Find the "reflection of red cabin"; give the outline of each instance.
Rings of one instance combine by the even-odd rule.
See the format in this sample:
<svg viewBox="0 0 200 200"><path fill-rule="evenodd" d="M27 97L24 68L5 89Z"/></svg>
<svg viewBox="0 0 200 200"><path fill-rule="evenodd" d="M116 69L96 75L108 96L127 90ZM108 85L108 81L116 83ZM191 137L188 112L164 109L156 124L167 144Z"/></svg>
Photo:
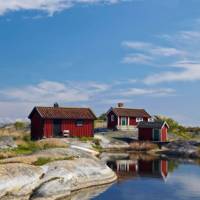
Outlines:
<svg viewBox="0 0 200 200"><path fill-rule="evenodd" d="M143 176L147 177L149 176L153 178L161 178L166 179L168 174L168 161L166 160L150 160L152 161L139 160L138 163L138 167L140 176Z"/></svg>
<svg viewBox="0 0 200 200"><path fill-rule="evenodd" d="M166 160L140 160L136 161L132 160L119 160L115 161L111 161L106 164L115 171L119 177L120 178L130 178L139 176L142 177L146 177L157 178L166 180L166 179L168 175L168 161Z"/></svg>
<svg viewBox="0 0 200 200"><path fill-rule="evenodd" d="M152 117L143 109L138 109L124 108L122 104L119 104L117 108L110 108L108 112L107 113L107 125L108 129L119 130L132 130L136 128L139 122L144 121L148 121L149 117L150 118Z"/></svg>
<svg viewBox="0 0 200 200"><path fill-rule="evenodd" d="M34 139L38 139L56 137L61 137L65 134L68 134L69 136L76 137L92 137L94 132L94 119L97 119L96 118L93 112L88 108L75 108L53 107L35 107L29 116L29 118L31 121L31 138Z"/></svg>
<svg viewBox="0 0 200 200"><path fill-rule="evenodd" d="M153 141L166 142L167 140L167 136L169 127L167 123L162 121L157 121L155 122L140 122L138 125L138 134L139 140L146 140Z"/></svg>

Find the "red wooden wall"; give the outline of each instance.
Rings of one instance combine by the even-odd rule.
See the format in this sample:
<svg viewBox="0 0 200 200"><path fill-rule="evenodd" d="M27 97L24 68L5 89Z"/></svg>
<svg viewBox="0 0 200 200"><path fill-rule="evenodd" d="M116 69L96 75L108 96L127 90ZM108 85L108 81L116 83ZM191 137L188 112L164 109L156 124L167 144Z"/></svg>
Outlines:
<svg viewBox="0 0 200 200"><path fill-rule="evenodd" d="M168 129L165 125L165 127L163 127L161 133L162 131L162 137L161 135L162 142L166 142L167 140Z"/></svg>
<svg viewBox="0 0 200 200"><path fill-rule="evenodd" d="M93 137L94 131L94 127L93 120L83 120L83 126L77 126L76 124L76 120L62 120L62 124L61 127L62 131L65 130L69 130L70 134L70 136L75 137Z"/></svg>
<svg viewBox="0 0 200 200"><path fill-rule="evenodd" d="M138 139L141 140L147 140L152 141L153 140L152 135L152 128L139 128L138 135Z"/></svg>
<svg viewBox="0 0 200 200"><path fill-rule="evenodd" d="M109 114L108 112L107 119L107 128L110 129L115 129L118 123L118 119L116 115L115 115L113 111L112 110ZM111 116L114 115L114 120L112 123L111 119Z"/></svg>
<svg viewBox="0 0 200 200"><path fill-rule="evenodd" d="M43 121L37 112L36 112L32 115L31 124L31 139L34 140L41 139L43 136Z"/></svg>
<svg viewBox="0 0 200 200"><path fill-rule="evenodd" d="M130 117L130 124L131 126L135 126L139 123L136 122L136 118L134 117Z"/></svg>
<svg viewBox="0 0 200 200"><path fill-rule="evenodd" d="M54 137L53 130L54 125L53 124L53 120L47 119L43 120L36 111L32 116L31 121L31 139L35 140L40 139L41 139L44 137L49 138ZM75 137L93 137L94 131L94 121L92 120L83 120L83 126L77 126L76 124L76 120L61 120L61 130L69 130L70 134L70 136Z"/></svg>
<svg viewBox="0 0 200 200"><path fill-rule="evenodd" d="M53 120L47 119L45 120L44 121L44 135L45 137L49 138L53 137Z"/></svg>

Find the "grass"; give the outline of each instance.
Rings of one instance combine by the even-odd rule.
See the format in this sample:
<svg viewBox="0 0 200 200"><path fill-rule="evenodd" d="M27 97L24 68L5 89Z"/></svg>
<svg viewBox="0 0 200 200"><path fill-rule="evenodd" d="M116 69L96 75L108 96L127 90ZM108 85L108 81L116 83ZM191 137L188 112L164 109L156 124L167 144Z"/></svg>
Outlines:
<svg viewBox="0 0 200 200"><path fill-rule="evenodd" d="M23 155L29 155L38 151L53 148L67 148L68 146L64 141L57 139L51 138L53 139L48 139L37 141L31 141L29 136L25 136L21 139L16 140L16 144L19 146L17 148L9 149L4 150L0 151L0 159L8 158Z"/></svg>
<svg viewBox="0 0 200 200"><path fill-rule="evenodd" d="M96 151L101 152L103 151L103 148L99 145L93 144L92 146Z"/></svg>
<svg viewBox="0 0 200 200"><path fill-rule="evenodd" d="M79 140L83 142L93 141L94 138L92 137L80 137Z"/></svg>
<svg viewBox="0 0 200 200"><path fill-rule="evenodd" d="M69 156L71 157L58 158L54 159L47 157L40 157L36 160L38 161L33 162L32 164L36 166L41 166L54 161L65 160L72 160L75 158L73 157Z"/></svg>

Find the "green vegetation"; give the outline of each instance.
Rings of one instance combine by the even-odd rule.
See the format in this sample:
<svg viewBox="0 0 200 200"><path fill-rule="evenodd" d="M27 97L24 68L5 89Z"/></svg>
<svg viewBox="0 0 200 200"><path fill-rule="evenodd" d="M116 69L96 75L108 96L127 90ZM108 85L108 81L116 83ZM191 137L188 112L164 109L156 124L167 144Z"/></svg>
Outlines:
<svg viewBox="0 0 200 200"><path fill-rule="evenodd" d="M86 142L90 141L95 144L98 145L100 144L100 140L96 138L92 137L80 137L79 140L83 142Z"/></svg>
<svg viewBox="0 0 200 200"><path fill-rule="evenodd" d="M174 172L176 168L177 169L179 165L177 162L176 162L172 160L169 160L168 163L168 168L169 172Z"/></svg>
<svg viewBox="0 0 200 200"><path fill-rule="evenodd" d="M16 142L18 146L17 148L9 149L7 149L0 151L0 159L1 159L18 156L21 155L28 155L36 152L37 151L53 148L67 148L68 146L64 141L57 139L49 139L38 141L31 141L29 136L24 136L22 140L21 139L16 141Z"/></svg>
<svg viewBox="0 0 200 200"><path fill-rule="evenodd" d="M66 157L62 158L54 159L47 157L40 157L37 159L38 160L31 164L38 166L41 166L54 161L65 160L72 160L75 158L73 157Z"/></svg>
<svg viewBox="0 0 200 200"><path fill-rule="evenodd" d="M80 137L79 140L83 142L93 141L94 138L92 137Z"/></svg>
<svg viewBox="0 0 200 200"><path fill-rule="evenodd" d="M186 127L185 127L181 125L176 121L171 118L165 117L157 116L157 119L160 120L166 121L170 127L169 130L169 134L179 138L180 139L184 139L186 140L197 139L195 138L200 135L196 134L193 134L195 133L191 131L194 129ZM200 128L196 128L196 130L200 129Z"/></svg>
<svg viewBox="0 0 200 200"><path fill-rule="evenodd" d="M51 158L45 157L40 157L37 159L38 160L33 163L33 164L37 166L45 165L46 164L50 162L51 162Z"/></svg>
<svg viewBox="0 0 200 200"><path fill-rule="evenodd" d="M98 120L101 120L106 121L106 113L102 113L98 118Z"/></svg>
<svg viewBox="0 0 200 200"><path fill-rule="evenodd" d="M17 121L14 123L14 128L15 126L16 130L21 130L26 128L27 127L27 123L25 122Z"/></svg>

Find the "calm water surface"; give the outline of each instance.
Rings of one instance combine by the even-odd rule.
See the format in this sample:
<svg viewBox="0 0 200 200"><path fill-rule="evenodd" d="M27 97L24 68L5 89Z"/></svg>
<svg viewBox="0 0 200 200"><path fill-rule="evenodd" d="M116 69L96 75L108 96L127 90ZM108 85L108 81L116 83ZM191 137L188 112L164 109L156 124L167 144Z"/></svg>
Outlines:
<svg viewBox="0 0 200 200"><path fill-rule="evenodd" d="M107 164L118 174L119 180L112 185L108 186L98 193L97 192L96 197L90 197L90 199L97 200L147 200L145 199L152 200L200 200L200 166L197 164L185 164L180 162L169 160L150 159L144 158L146 159L133 159L129 160L125 159L107 161Z"/></svg>

